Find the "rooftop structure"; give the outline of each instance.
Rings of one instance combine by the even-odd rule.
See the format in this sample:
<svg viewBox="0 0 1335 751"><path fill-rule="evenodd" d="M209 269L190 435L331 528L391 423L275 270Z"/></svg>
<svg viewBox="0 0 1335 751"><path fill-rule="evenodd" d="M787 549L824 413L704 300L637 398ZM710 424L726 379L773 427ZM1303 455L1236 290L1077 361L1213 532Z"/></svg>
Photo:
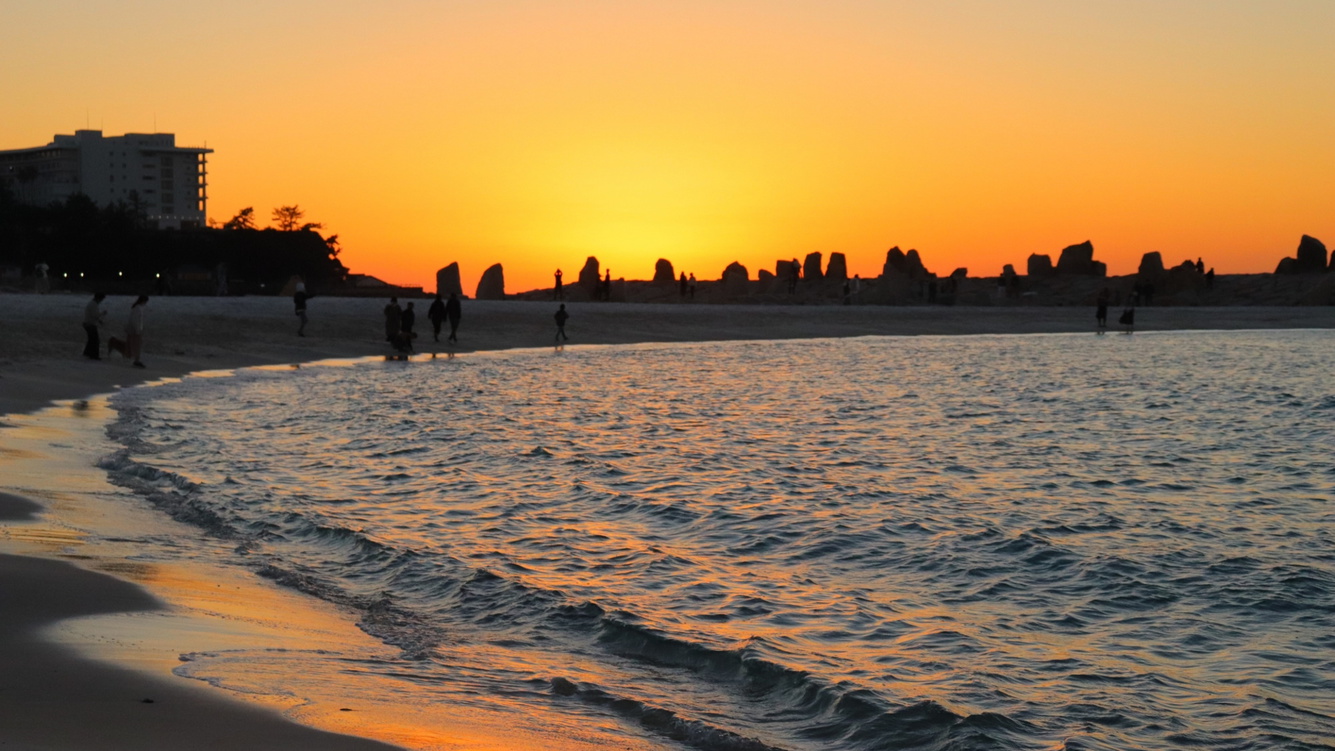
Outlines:
<svg viewBox="0 0 1335 751"><path fill-rule="evenodd" d="M78 130L72 135L56 135L51 143L44 146L0 151L0 182L5 182L21 202L36 205L46 205L82 193L103 207L120 203L140 208L150 225L160 228L188 228L204 226L206 219L207 156L213 149L176 146L174 133L131 134L104 137L99 130Z"/></svg>

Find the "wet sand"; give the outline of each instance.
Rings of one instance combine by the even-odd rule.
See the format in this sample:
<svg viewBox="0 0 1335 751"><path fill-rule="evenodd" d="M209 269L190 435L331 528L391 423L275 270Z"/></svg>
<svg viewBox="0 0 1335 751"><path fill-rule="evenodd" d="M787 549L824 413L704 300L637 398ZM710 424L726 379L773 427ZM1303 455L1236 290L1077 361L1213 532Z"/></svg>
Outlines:
<svg viewBox="0 0 1335 751"><path fill-rule="evenodd" d="M66 438L34 435L25 416L57 400L81 400L147 381L205 370L389 354L382 337L381 299L312 299L307 337L297 337L291 302L284 298L155 298L149 303L143 371L118 358L92 362L81 357L83 296L0 295L0 432L0 744L9 749L390 749L382 743L323 732L293 721L278 708L242 702L226 692L170 674L170 663L118 664L95 658L47 635L54 623L95 614L173 611L182 605L162 600L149 575L136 583L92 569L120 571L103 556L85 555L76 540L60 538L61 522L41 529L48 539L24 531L44 518L70 514L64 488L106 482L95 467L73 468L33 454L66 451ZM1085 308L983 308L834 306L656 305L571 303L570 345L891 335L946 335L1093 332L1093 311ZM551 346L555 303L466 301L458 348L432 343L425 301L417 301L419 354ZM1144 308L1137 312L1138 331L1177 330L1335 328L1335 308ZM264 629L238 627L222 618L181 639L269 639ZM480 734L405 746L443 748L499 748L508 745ZM107 299L110 334L122 329L130 298ZM286 595L256 590L231 600ZM390 737L347 722L348 732ZM302 715L303 720L333 728L339 724ZM80 524L105 524L85 511ZM23 430L34 449L16 447ZM226 611L225 595L209 608ZM292 599L270 607L297 607Z"/></svg>

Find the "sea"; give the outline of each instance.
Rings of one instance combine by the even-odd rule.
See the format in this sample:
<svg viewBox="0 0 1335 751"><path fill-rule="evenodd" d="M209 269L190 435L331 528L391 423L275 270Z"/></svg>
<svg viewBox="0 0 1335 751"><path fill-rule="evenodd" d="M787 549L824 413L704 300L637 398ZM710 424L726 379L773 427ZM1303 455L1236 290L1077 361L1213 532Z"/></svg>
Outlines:
<svg viewBox="0 0 1335 751"><path fill-rule="evenodd" d="M379 646L376 650L225 650L184 656L176 673L244 693L298 696L340 686L346 702L375 701L422 711L447 706L527 728L529 738L577 738L588 747L715 751L1057 749L1335 749L1335 332L1299 330L865 338L583 347L324 363L213 374L119 392L108 431L116 446L98 464L131 497L221 543L169 555L213 557L267 583L333 605Z"/></svg>

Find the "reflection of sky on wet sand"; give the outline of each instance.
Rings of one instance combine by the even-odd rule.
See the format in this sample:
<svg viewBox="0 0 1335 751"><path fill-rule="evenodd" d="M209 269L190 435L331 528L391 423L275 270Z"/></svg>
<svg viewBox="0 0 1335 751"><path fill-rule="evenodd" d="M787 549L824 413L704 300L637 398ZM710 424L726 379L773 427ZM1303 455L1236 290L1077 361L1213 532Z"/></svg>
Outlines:
<svg viewBox="0 0 1335 751"><path fill-rule="evenodd" d="M196 660L207 659L213 668L196 677L224 686L235 697L268 705L299 721L328 730L372 737L413 748L509 749L523 747L566 749L604 748L597 743L584 741L578 727L564 740L538 719L516 714L461 710L446 703L402 702L385 679L358 666L391 650L356 628L348 614L335 607L256 578L249 570L214 563L236 544L204 536L198 529L175 523L124 490L112 486L95 462L117 448L104 437L104 420L115 415L103 398L55 406L33 415L10 415L0 433L0 491L40 503L35 520L0 520L0 552L59 558L139 584L167 604L167 610L82 617L47 627L46 636L81 653L161 675ZM332 665L336 672L310 673L311 664Z"/></svg>

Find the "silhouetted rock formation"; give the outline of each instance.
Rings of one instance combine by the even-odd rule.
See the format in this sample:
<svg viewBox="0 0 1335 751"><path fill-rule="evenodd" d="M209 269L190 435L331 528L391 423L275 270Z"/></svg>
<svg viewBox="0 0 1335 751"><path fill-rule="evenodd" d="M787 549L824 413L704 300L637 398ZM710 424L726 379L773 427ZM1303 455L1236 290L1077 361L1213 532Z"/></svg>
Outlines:
<svg viewBox="0 0 1335 751"><path fill-rule="evenodd" d="M1165 271L1165 267L1163 262L1161 253L1157 251L1152 251L1144 254L1138 268L1138 276L1151 279L1157 278L1163 275Z"/></svg>
<svg viewBox="0 0 1335 751"><path fill-rule="evenodd" d="M729 295L745 295L749 290L749 273L745 266L735 260L724 269L721 279L725 292Z"/></svg>
<svg viewBox="0 0 1335 751"><path fill-rule="evenodd" d="M1106 276L1106 264L1093 260L1094 249L1091 240L1083 243L1066 247L1061 252L1057 266L1057 273L1064 275Z"/></svg>
<svg viewBox="0 0 1335 751"><path fill-rule="evenodd" d="M1030 255L1027 261L1027 277L1045 278L1055 276L1056 272L1048 255L1035 253Z"/></svg>
<svg viewBox="0 0 1335 751"><path fill-rule="evenodd" d="M458 262L453 262L436 272L436 293L446 297L451 293L463 296Z"/></svg>
<svg viewBox="0 0 1335 751"><path fill-rule="evenodd" d="M486 269L478 283L475 297L479 300L505 300L505 287L503 269L501 264L497 263Z"/></svg>
<svg viewBox="0 0 1335 751"><path fill-rule="evenodd" d="M582 287L591 300L598 297L598 290L601 280L600 265L596 257L590 256L579 273L578 278L578 283Z"/></svg>
<svg viewBox="0 0 1335 751"><path fill-rule="evenodd" d="M819 252L812 252L807 255L804 261L803 268L803 278L811 282L818 282L822 280L823 276L821 265L822 254Z"/></svg>
<svg viewBox="0 0 1335 751"><path fill-rule="evenodd" d="M846 260L845 255L840 252L831 252L824 278L838 282L842 282L848 279Z"/></svg>
<svg viewBox="0 0 1335 751"><path fill-rule="evenodd" d="M1285 258L1280 261L1275 273L1279 274L1294 273L1321 273L1327 271L1329 267L1327 260L1327 249L1322 242L1308 235L1303 235L1297 250L1296 258Z"/></svg>
<svg viewBox="0 0 1335 751"><path fill-rule="evenodd" d="M666 282L671 283L676 281L673 265L667 259L658 259L655 265L655 269L653 279L654 282Z"/></svg>
<svg viewBox="0 0 1335 751"><path fill-rule="evenodd" d="M886 260L883 266L882 275L887 277L897 273L911 279L920 279L929 276L929 272L925 268L916 249L911 249L906 255L897 245L888 250Z"/></svg>

